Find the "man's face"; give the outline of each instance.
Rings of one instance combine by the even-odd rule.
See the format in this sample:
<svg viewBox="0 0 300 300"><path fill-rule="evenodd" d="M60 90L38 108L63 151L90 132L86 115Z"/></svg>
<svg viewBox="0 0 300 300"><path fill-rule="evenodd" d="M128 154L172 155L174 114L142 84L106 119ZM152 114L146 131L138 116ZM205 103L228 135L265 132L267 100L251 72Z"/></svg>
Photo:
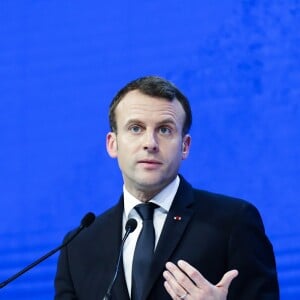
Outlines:
<svg viewBox="0 0 300 300"><path fill-rule="evenodd" d="M163 98L155 98L143 94L137 90L134 90L125 95L115 110L117 129L117 133L111 132L107 134L107 150L111 157L117 158L122 173L125 186L129 192L138 198L142 193L156 194L174 179L177 175L181 160L185 159L188 155L190 144L190 135L182 136L182 130L185 117L185 113L182 106L178 100L169 101Z"/></svg>

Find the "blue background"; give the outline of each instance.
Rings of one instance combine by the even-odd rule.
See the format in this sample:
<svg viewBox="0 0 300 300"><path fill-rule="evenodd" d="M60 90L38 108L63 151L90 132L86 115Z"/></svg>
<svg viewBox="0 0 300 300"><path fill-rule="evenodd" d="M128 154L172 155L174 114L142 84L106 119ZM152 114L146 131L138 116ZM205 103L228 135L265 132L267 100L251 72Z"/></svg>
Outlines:
<svg viewBox="0 0 300 300"><path fill-rule="evenodd" d="M299 157L300 133L300 39L299 30L300 4L299 0L273 1L214 1L146 0L76 1L2 0L0 4L0 191L1 198L0 225L0 282L60 243L66 232L79 224L81 217L89 210L98 214L116 202L121 191L122 182L116 161L110 159L105 150L105 135L108 130L107 116L109 103L118 89L134 78L150 74L160 75L174 82L190 99L194 113L193 138L190 158L183 163L181 173L196 187L247 199L258 207L264 220L267 232L274 246L278 267L282 300L300 299L300 238L299 181L300 161ZM0 291L0 299L52 299L57 255Z"/></svg>

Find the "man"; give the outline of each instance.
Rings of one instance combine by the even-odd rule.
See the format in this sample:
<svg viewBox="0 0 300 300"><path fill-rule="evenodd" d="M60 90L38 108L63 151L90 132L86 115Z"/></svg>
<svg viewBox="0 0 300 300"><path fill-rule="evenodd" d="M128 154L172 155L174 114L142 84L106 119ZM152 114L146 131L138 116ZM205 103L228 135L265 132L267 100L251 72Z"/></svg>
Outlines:
<svg viewBox="0 0 300 300"><path fill-rule="evenodd" d="M265 234L263 225L258 211L250 204L245 201L194 189L178 172L182 160L188 158L191 142L190 129L192 117L189 101L174 85L162 78L150 76L137 79L120 90L111 103L109 116L111 129L106 138L107 151L112 158L117 158L124 182L123 193L117 205L98 217L93 225L79 236L61 252L55 281L56 291L55 299L60 300L76 299L81 300L103 299L114 273L125 225L129 218L135 218L138 222L137 229L131 233L125 243L122 258L123 263L112 291L112 299L157 300L171 299L220 300L274 300L279 299L275 261L272 247ZM152 206L151 217L144 217L139 208ZM146 248L142 242L148 241L151 234L153 246ZM147 252L143 262L138 260Z"/></svg>

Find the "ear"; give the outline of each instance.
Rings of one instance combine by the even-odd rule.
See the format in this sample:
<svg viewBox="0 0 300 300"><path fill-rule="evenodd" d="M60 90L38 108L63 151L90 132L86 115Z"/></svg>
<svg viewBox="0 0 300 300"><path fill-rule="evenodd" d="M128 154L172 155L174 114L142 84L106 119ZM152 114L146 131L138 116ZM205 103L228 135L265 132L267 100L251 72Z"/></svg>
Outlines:
<svg viewBox="0 0 300 300"><path fill-rule="evenodd" d="M106 137L106 147L107 151L110 156L110 157L115 158L117 157L117 141L116 134L113 132L109 132Z"/></svg>
<svg viewBox="0 0 300 300"><path fill-rule="evenodd" d="M183 137L182 146L182 160L186 159L188 156L190 148L191 142L191 136L188 134L187 134Z"/></svg>

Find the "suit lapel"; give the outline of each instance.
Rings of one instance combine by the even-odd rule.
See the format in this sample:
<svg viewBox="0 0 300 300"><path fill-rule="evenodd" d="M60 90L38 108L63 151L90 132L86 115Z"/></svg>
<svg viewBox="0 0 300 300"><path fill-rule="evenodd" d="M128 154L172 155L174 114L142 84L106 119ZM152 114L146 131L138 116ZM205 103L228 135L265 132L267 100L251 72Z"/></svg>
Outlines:
<svg viewBox="0 0 300 300"><path fill-rule="evenodd" d="M193 198L193 191L191 186L181 177L181 182L167 217L156 249L154 255L153 262L151 267L149 279L147 282L148 283L145 289L144 299L146 299L153 285L165 268L165 264L170 258L179 243L190 220L194 212L192 208Z"/></svg>

